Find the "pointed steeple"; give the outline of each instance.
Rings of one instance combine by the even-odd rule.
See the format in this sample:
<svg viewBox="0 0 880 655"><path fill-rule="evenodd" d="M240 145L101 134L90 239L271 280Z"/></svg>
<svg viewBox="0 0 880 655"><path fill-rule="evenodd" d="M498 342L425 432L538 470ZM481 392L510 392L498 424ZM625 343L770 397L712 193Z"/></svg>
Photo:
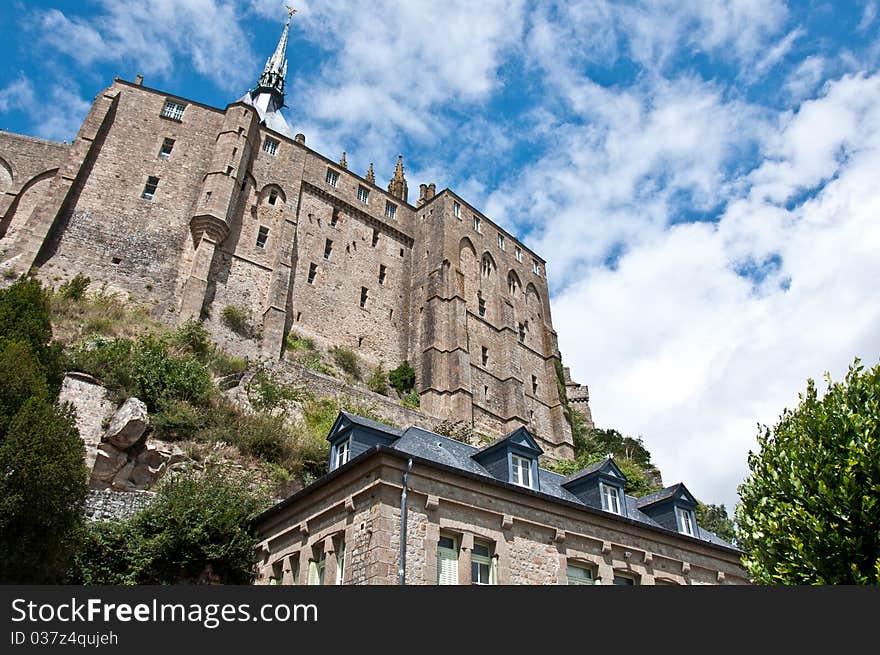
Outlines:
<svg viewBox="0 0 880 655"><path fill-rule="evenodd" d="M290 22L292 17L296 10L288 6L288 18L278 43L274 52L267 61L255 92L257 93L264 91L278 96L277 109L283 105L285 81L287 69L286 51L287 47Z"/></svg>
<svg viewBox="0 0 880 655"><path fill-rule="evenodd" d="M408 202L408 189L404 174L402 155L399 155L397 165L393 176L388 186L389 193L405 202Z"/></svg>
<svg viewBox="0 0 880 655"><path fill-rule="evenodd" d="M347 169L346 151L343 151L342 156L339 163L342 167Z"/></svg>
<svg viewBox="0 0 880 655"><path fill-rule="evenodd" d="M368 170L365 177L366 181L372 184L375 184L375 175L372 162L371 161Z"/></svg>

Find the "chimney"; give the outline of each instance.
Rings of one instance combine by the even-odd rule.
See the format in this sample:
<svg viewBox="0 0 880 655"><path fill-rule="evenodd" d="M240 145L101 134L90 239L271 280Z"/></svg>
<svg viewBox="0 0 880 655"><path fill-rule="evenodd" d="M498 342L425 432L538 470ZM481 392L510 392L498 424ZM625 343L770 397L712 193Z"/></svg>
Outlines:
<svg viewBox="0 0 880 655"><path fill-rule="evenodd" d="M143 83L143 79L144 79L142 74L138 74L135 79L135 85L141 86Z"/></svg>
<svg viewBox="0 0 880 655"><path fill-rule="evenodd" d="M427 195L426 200L430 200L435 196L436 190L435 183L431 182L428 186L428 191Z"/></svg>
<svg viewBox="0 0 880 655"><path fill-rule="evenodd" d="M306 141L305 135L301 133L297 133L294 138L295 142L305 145Z"/></svg>
<svg viewBox="0 0 880 655"><path fill-rule="evenodd" d="M423 183L419 185L419 198L416 205L418 207L424 205L426 201L427 191L428 188L426 184Z"/></svg>

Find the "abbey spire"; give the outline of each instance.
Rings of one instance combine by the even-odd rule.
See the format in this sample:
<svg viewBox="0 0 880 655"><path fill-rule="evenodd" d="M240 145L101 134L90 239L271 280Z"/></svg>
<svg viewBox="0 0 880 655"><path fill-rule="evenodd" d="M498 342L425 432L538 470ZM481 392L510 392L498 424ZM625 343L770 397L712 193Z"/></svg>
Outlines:
<svg viewBox="0 0 880 655"><path fill-rule="evenodd" d="M403 159L402 155L399 154L396 168L393 176L388 186L388 190L390 194L408 203L408 187L404 175Z"/></svg>
<svg viewBox="0 0 880 655"><path fill-rule="evenodd" d="M273 54L269 57L256 87L245 95L241 100L256 108L263 124L270 128L292 138L292 132L280 112L284 106L287 65L286 53L291 19L296 12L294 8L288 7L288 18L284 26L281 36Z"/></svg>

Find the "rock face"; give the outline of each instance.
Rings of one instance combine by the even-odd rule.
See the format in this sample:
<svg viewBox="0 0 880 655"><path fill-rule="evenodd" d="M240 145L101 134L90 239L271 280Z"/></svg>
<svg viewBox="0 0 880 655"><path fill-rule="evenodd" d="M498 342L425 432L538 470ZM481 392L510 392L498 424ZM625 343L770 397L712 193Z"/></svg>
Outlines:
<svg viewBox="0 0 880 655"><path fill-rule="evenodd" d="M80 435L85 445L86 453L85 461L87 468L91 469L96 465L96 460L99 456L99 447L104 430L102 424L114 414L115 404L108 397L107 391L98 380L84 373L70 372L65 375L59 396L59 403L70 402L76 409L76 424Z"/></svg>
<svg viewBox="0 0 880 655"><path fill-rule="evenodd" d="M149 420L146 406L144 402L136 398L129 398L115 413L107 430L101 440L108 441L115 446L121 449L126 449L132 446L140 440L149 424Z"/></svg>
<svg viewBox="0 0 880 655"><path fill-rule="evenodd" d="M94 448L95 453L90 462L87 455L87 463L92 467L90 487L94 490L140 491L152 488L171 468L187 459L185 453L178 446L161 442L148 442L145 434L149 423L146 405L138 398L128 398L113 415L109 426L101 438L101 443Z"/></svg>

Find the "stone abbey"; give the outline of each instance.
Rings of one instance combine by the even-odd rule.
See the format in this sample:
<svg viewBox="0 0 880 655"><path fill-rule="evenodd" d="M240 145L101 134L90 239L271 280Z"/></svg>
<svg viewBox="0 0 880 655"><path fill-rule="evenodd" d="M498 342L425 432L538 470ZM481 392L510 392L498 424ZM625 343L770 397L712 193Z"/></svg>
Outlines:
<svg viewBox="0 0 880 655"><path fill-rule="evenodd" d="M421 184L414 204L410 203L402 156L387 189L377 186L372 166L363 177L348 169L345 160L330 159L307 147L304 135L293 133L280 111L284 103L289 21L255 88L223 110L144 86L140 77L133 82L117 79L97 96L74 141L66 145L0 131L0 265L5 283L29 269L53 285L81 273L152 307L155 316L172 324L200 318L225 350L252 358L280 359L288 332L309 337L325 348L336 345L354 349L365 362L393 368L405 360L415 368L422 413L464 422L493 436L526 425L549 455L569 458L574 450L562 389L589 420L587 390L564 375L552 322L544 260L448 188L436 193L435 184ZM230 306L249 312L255 329L248 337L226 328L220 315Z"/></svg>

